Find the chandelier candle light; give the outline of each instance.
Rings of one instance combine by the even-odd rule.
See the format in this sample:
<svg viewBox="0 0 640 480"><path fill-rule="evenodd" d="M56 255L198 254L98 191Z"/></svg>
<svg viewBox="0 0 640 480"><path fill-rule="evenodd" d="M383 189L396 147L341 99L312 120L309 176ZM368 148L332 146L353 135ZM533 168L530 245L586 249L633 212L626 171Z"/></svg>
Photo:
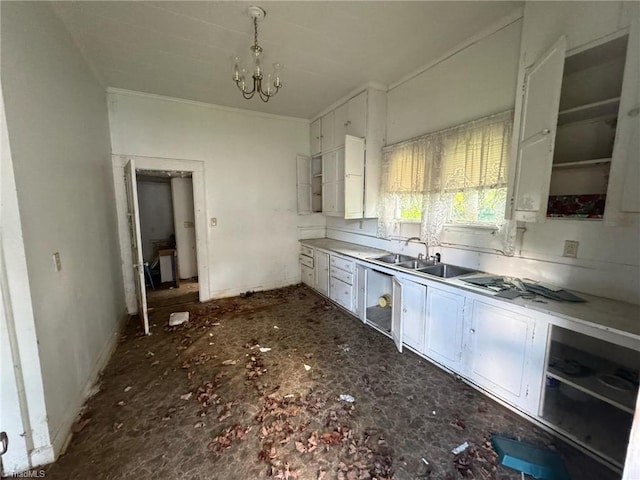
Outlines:
<svg viewBox="0 0 640 480"><path fill-rule="evenodd" d="M232 63L233 79L240 90L245 99L251 99L257 93L264 102L268 102L269 99L277 93L282 86L280 75L282 66L278 63L273 63L273 72L264 76L262 66L261 54L263 50L258 41L258 30L257 25L266 15L265 10L257 6L250 6L248 9L248 14L253 21L254 29L254 43L250 48L251 53L253 60L253 72L250 74L253 79L253 84L251 89L247 79L248 71L244 68L241 57L236 56L232 57Z"/></svg>

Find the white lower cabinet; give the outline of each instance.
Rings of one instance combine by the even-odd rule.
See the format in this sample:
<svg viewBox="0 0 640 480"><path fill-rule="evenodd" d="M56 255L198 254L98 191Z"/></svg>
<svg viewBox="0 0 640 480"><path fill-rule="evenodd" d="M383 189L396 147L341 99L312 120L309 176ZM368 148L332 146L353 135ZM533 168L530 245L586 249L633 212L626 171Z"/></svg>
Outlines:
<svg viewBox="0 0 640 480"><path fill-rule="evenodd" d="M435 361L457 372L462 370L464 315L465 296L429 286L426 297L426 327L424 349L424 354Z"/></svg>
<svg viewBox="0 0 640 480"><path fill-rule="evenodd" d="M320 293L326 296L329 296L329 253L317 250L315 252L315 277L314 288Z"/></svg>
<svg viewBox="0 0 640 480"><path fill-rule="evenodd" d="M402 290L401 311L403 328L402 335L403 343L418 352L423 352L425 329L425 307L427 295L427 288L423 285L409 281L402 281Z"/></svg>
<svg viewBox="0 0 640 480"><path fill-rule="evenodd" d="M477 300L473 302L473 310L470 327L467 333L467 345L468 363L466 375L472 381L506 401L532 414L537 414L544 369L544 351L546 344L546 335L540 335L536 338L535 321L530 317Z"/></svg>
<svg viewBox="0 0 640 480"><path fill-rule="evenodd" d="M348 310L354 313L356 312L356 301L354 297L355 290L354 283L354 276L355 266L353 261L343 257L332 254L330 256L330 275L329 298Z"/></svg>
<svg viewBox="0 0 640 480"><path fill-rule="evenodd" d="M302 245L299 257L299 261L301 268L301 281L305 284L315 289L314 259L314 250L308 246Z"/></svg>

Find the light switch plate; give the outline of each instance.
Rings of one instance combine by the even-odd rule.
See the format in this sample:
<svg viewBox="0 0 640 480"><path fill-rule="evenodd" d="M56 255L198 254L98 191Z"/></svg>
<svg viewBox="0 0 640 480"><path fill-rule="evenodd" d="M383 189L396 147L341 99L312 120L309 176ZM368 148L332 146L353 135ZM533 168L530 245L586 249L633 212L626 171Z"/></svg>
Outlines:
<svg viewBox="0 0 640 480"><path fill-rule="evenodd" d="M210 221L211 221L211 226L213 227L217 226L217 219L216 217L212 217Z"/></svg>
<svg viewBox="0 0 640 480"><path fill-rule="evenodd" d="M566 257L573 258L577 258L577 254L579 243L578 241L569 240L565 240L564 245L563 256Z"/></svg>

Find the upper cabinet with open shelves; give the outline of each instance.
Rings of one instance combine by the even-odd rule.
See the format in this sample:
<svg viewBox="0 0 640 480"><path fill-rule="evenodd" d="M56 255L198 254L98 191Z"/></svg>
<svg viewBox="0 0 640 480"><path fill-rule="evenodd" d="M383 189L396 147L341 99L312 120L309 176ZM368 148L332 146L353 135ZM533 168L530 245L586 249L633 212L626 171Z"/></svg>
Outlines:
<svg viewBox="0 0 640 480"><path fill-rule="evenodd" d="M506 214L517 220L540 222L549 217L604 219L612 223L623 223L632 212L640 212L638 164L638 115L639 97L638 54L638 19L634 18L631 26L618 29L582 45L576 45L576 22L585 20L579 16L568 16L555 27L561 39L528 65L526 59L532 52L540 53L542 41L530 32L549 29L540 16L533 14L529 20L526 9L521 60L522 95L517 97L514 136L514 165L511 176L510 209ZM622 8L621 4L612 4L609 8Z"/></svg>
<svg viewBox="0 0 640 480"><path fill-rule="evenodd" d="M377 209L382 150L385 141L386 103L386 92L373 88L368 88L337 107L324 114L310 124L310 145L311 157L298 158L298 213L305 214L317 212L350 219L372 218L377 216ZM323 165L319 175L311 176L312 164Z"/></svg>

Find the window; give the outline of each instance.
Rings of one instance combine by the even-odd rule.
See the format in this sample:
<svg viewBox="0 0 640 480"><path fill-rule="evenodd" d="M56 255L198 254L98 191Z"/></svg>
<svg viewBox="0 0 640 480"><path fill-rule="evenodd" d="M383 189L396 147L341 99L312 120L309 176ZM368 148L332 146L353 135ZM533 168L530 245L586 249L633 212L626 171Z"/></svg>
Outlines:
<svg viewBox="0 0 640 480"><path fill-rule="evenodd" d="M401 224L415 222L421 223L422 237L431 245L437 244L444 224L492 225L498 227L504 223L507 192L507 167L509 156L513 111L508 111L420 137L385 149L383 166L382 197L379 221L379 233L385 237L399 235Z"/></svg>

